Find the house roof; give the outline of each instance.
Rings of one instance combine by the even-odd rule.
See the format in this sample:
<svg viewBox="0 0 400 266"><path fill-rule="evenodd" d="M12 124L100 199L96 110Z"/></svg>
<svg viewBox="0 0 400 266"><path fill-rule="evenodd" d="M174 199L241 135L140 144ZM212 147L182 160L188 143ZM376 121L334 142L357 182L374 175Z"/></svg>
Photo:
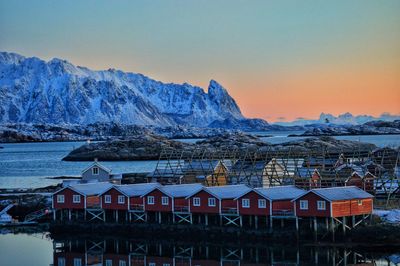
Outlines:
<svg viewBox="0 0 400 266"><path fill-rule="evenodd" d="M201 190L202 190L203 186L200 184L199 184L193 183L195 184L191 184L171 185L167 185L162 187L162 190L173 197L177 198L182 197L186 197L196 193Z"/></svg>
<svg viewBox="0 0 400 266"><path fill-rule="evenodd" d="M276 200L282 200L293 199L305 193L305 190L300 189L294 186L275 186L277 187L263 188L256 188L255 190L265 197L273 201Z"/></svg>
<svg viewBox="0 0 400 266"><path fill-rule="evenodd" d="M108 168L99 163L99 162L96 161L94 162L89 166L82 171L82 173L86 172L87 171L93 167L96 166L99 168L100 168L109 173L111 173L111 169Z"/></svg>
<svg viewBox="0 0 400 266"><path fill-rule="evenodd" d="M359 176L364 176L364 172L363 168L359 165L353 164L345 164L341 165L334 170L337 172L339 172L345 169L348 169L352 170L352 175L355 171Z"/></svg>
<svg viewBox="0 0 400 266"><path fill-rule="evenodd" d="M354 186L348 186L346 187L337 187L325 188L313 189L301 195L294 199L295 200L309 193L314 193L329 201L349 200L354 199L360 199L373 198L373 195L370 194L361 189L358 188Z"/></svg>
<svg viewBox="0 0 400 266"><path fill-rule="evenodd" d="M241 196L252 190L251 188L245 185L241 184L239 185L230 185L222 186L208 187L207 186L206 191L208 191L217 197L221 199L227 199L236 198Z"/></svg>
<svg viewBox="0 0 400 266"><path fill-rule="evenodd" d="M99 195L110 189L114 185L108 182L94 182L92 183L78 184L74 184L70 186L69 186L65 188L70 188L75 191L84 195L88 196L95 195Z"/></svg>
<svg viewBox="0 0 400 266"><path fill-rule="evenodd" d="M126 195L130 197L139 196L141 196L148 193L150 191L157 187L158 187L162 186L158 183L140 183L140 184L120 185L113 186L115 187Z"/></svg>
<svg viewBox="0 0 400 266"><path fill-rule="evenodd" d="M302 178L311 178L315 171L317 171L318 173L318 175L320 175L319 172L316 168L312 169L308 167L298 167L295 172L297 176L301 177Z"/></svg>

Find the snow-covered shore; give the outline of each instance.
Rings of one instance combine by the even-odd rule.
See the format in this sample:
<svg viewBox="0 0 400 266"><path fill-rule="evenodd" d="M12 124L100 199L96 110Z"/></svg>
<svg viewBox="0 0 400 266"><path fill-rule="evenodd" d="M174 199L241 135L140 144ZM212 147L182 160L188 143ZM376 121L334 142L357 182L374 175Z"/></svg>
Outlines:
<svg viewBox="0 0 400 266"><path fill-rule="evenodd" d="M377 209L373 210L373 214L380 217L383 221L390 223L395 223L400 224L400 209L386 210L375 210Z"/></svg>

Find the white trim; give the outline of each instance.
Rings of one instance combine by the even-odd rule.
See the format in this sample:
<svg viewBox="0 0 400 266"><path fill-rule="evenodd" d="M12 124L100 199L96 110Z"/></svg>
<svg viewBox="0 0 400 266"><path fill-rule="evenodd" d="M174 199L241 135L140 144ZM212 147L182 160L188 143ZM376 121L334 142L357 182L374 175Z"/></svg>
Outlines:
<svg viewBox="0 0 400 266"><path fill-rule="evenodd" d="M317 210L320 211L325 211L326 209L326 201L324 200L317 200Z"/></svg>
<svg viewBox="0 0 400 266"><path fill-rule="evenodd" d="M250 201L251 200L247 198L243 198L241 201L242 208L250 208L251 204Z"/></svg>
<svg viewBox="0 0 400 266"><path fill-rule="evenodd" d="M155 205L155 197L153 196L147 196L147 204L150 205ZM152 199L152 201L149 200Z"/></svg>
<svg viewBox="0 0 400 266"><path fill-rule="evenodd" d="M196 207L200 207L201 205L201 198L199 197L194 197L192 198L193 204L193 206Z"/></svg>
<svg viewBox="0 0 400 266"><path fill-rule="evenodd" d="M120 204L125 204L125 196L123 195L118 195L117 199L117 203ZM122 201L119 200L122 199Z"/></svg>
<svg viewBox="0 0 400 266"><path fill-rule="evenodd" d="M108 195L104 195L104 203L107 204L111 204L112 202L112 198L110 194L106 194Z"/></svg>
<svg viewBox="0 0 400 266"><path fill-rule="evenodd" d="M267 203L266 204L267 200L265 199L259 199L257 200L258 206L258 208L261 209L266 209L267 205L266 207ZM259 203L262 202L263 202L264 205L263 206Z"/></svg>
<svg viewBox="0 0 400 266"><path fill-rule="evenodd" d="M299 209L302 210L309 210L309 206L308 202L309 204L308 200L300 200L299 203Z"/></svg>
<svg viewBox="0 0 400 266"><path fill-rule="evenodd" d="M161 205L166 206L170 205L169 204L169 197L165 196L162 196L161 199Z"/></svg>
<svg viewBox="0 0 400 266"><path fill-rule="evenodd" d="M85 173L87 171L94 166L96 166L102 169L107 172L109 173L107 174L111 174L111 169L109 169L106 167L102 165L99 162L95 162L93 163L89 166L83 170L82 170L81 174Z"/></svg>
<svg viewBox="0 0 400 266"><path fill-rule="evenodd" d="M75 194L73 194L72 201L72 203L76 204L81 203L81 195ZM78 197L80 198L75 198ZM78 199L80 200L77 200Z"/></svg>
<svg viewBox="0 0 400 266"><path fill-rule="evenodd" d="M214 197L208 197L208 207L216 207L216 198ZM210 200L213 200L213 204L210 204Z"/></svg>
<svg viewBox="0 0 400 266"><path fill-rule="evenodd" d="M56 196L56 202L59 203L65 203L65 195L63 194L59 194L57 195Z"/></svg>

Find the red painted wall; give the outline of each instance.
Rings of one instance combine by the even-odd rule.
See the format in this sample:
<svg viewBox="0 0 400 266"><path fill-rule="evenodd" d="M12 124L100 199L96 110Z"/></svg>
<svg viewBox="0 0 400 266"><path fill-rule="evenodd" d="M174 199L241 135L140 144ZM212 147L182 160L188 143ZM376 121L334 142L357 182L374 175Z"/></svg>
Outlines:
<svg viewBox="0 0 400 266"><path fill-rule="evenodd" d="M183 207L188 208L189 206L189 200L185 198L174 198L174 206L175 210L178 210Z"/></svg>
<svg viewBox="0 0 400 266"><path fill-rule="evenodd" d="M105 264L107 259L112 261L112 266L119 266L119 261L125 261L127 266L128 264L129 266L129 256L124 254L112 254L106 253L105 255L104 253L103 260Z"/></svg>
<svg viewBox="0 0 400 266"><path fill-rule="evenodd" d="M170 212L172 211L172 199L157 189L155 189L144 197L145 199L145 210L148 211ZM165 196L169 198L168 205L162 205L162 197ZM154 205L149 205L147 199L150 196L154 196Z"/></svg>
<svg viewBox="0 0 400 266"><path fill-rule="evenodd" d="M361 200L362 204L358 206L358 201L359 200L355 199L354 200L342 201L338 201L332 202L332 213L333 217L339 217L357 215L368 214L372 212L373 207L373 203L372 199L365 199Z"/></svg>
<svg viewBox="0 0 400 266"><path fill-rule="evenodd" d="M102 207L103 209L122 210L127 210L128 208L128 198L123 194L114 188L112 188L109 190L101 195ZM118 196L120 196L120 195L124 196L125 199L124 204L118 204ZM111 203L106 203L105 200L105 196L107 195L111 195Z"/></svg>
<svg viewBox="0 0 400 266"><path fill-rule="evenodd" d="M301 197L295 201L296 205L296 215L300 217L330 217L330 202L326 201L322 198L312 192L309 193ZM317 202L318 200L325 201L326 209L327 210L317 210ZM300 207L300 200L308 200L308 210L301 210Z"/></svg>
<svg viewBox="0 0 400 266"><path fill-rule="evenodd" d="M207 192L202 190L191 197L189 198L190 202L190 208L191 212L196 213L206 213L215 214L219 213L219 199L216 198L216 205L217 206L213 207L208 206L208 198L215 198L215 197ZM200 206L193 206L193 198L195 197L199 197L200 199Z"/></svg>
<svg viewBox="0 0 400 266"><path fill-rule="evenodd" d="M293 211L294 209L294 203L289 200L282 200L278 201L273 201L272 204L272 211L280 211L285 210Z"/></svg>
<svg viewBox="0 0 400 266"><path fill-rule="evenodd" d="M266 199L255 192L251 191L238 199L239 207L239 213L242 215L269 215L270 208L269 205L269 200ZM249 199L250 201L250 208L243 208L242 205L242 199ZM266 200L266 208L259 208L258 205L258 199L262 199Z"/></svg>
<svg viewBox="0 0 400 266"><path fill-rule="evenodd" d="M84 209L84 196L68 188L65 189L53 195L53 205L55 209ZM57 195L62 195L60 194L64 195L64 203L57 203ZM80 195L80 203L73 203L73 195Z"/></svg>
<svg viewBox="0 0 400 266"><path fill-rule="evenodd" d="M130 204L133 205L143 205L143 201L144 199L142 197L138 196L134 197L130 197Z"/></svg>

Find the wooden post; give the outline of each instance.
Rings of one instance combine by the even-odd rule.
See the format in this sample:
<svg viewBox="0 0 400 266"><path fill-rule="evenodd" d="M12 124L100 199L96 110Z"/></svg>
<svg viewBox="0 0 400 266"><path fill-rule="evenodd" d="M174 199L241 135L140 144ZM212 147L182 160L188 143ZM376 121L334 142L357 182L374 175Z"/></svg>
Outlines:
<svg viewBox="0 0 400 266"><path fill-rule="evenodd" d="M352 227L353 229L356 222L354 221L356 220L354 214L352 217Z"/></svg>
<svg viewBox="0 0 400 266"><path fill-rule="evenodd" d="M115 219L118 224L119 217L118 216L118 210L115 210Z"/></svg>
<svg viewBox="0 0 400 266"><path fill-rule="evenodd" d="M208 226L208 214L205 214L205 225Z"/></svg>
<svg viewBox="0 0 400 266"><path fill-rule="evenodd" d="M252 215L250 215L249 218L249 223L251 229L252 226Z"/></svg>
<svg viewBox="0 0 400 266"><path fill-rule="evenodd" d="M239 216L240 226L241 228L243 226L242 217L243 216Z"/></svg>
<svg viewBox="0 0 400 266"><path fill-rule="evenodd" d="M53 221L56 221L56 209L53 209Z"/></svg>
<svg viewBox="0 0 400 266"><path fill-rule="evenodd" d="M253 218L255 218L255 229L258 229L258 216L257 215Z"/></svg>
<svg viewBox="0 0 400 266"><path fill-rule="evenodd" d="M342 224L343 222L342 226L343 224L343 234L346 234L346 218L344 215L343 219Z"/></svg>
<svg viewBox="0 0 400 266"><path fill-rule="evenodd" d="M318 231L317 224L317 217L314 217L314 227L315 241L317 238L318 232L317 229Z"/></svg>
<svg viewBox="0 0 400 266"><path fill-rule="evenodd" d="M333 218L331 218L331 225L332 237L332 241L335 242L335 222Z"/></svg>
<svg viewBox="0 0 400 266"><path fill-rule="evenodd" d="M71 220L72 216L71 218L72 214L71 209L68 209L68 218L70 222Z"/></svg>
<svg viewBox="0 0 400 266"><path fill-rule="evenodd" d="M274 228L273 227L273 219L271 215L270 217L270 229Z"/></svg>
<svg viewBox="0 0 400 266"><path fill-rule="evenodd" d="M159 224L163 223L162 222L162 217L161 212L158 212L159 216Z"/></svg>
<svg viewBox="0 0 400 266"><path fill-rule="evenodd" d="M103 219L105 223L106 221L106 212L104 209L103 214Z"/></svg>
<svg viewBox="0 0 400 266"><path fill-rule="evenodd" d="M297 233L299 229L299 221L297 216L295 219L296 229Z"/></svg>
<svg viewBox="0 0 400 266"><path fill-rule="evenodd" d="M284 226L284 219L281 218L281 228L285 227Z"/></svg>
<svg viewBox="0 0 400 266"><path fill-rule="evenodd" d="M327 216L325 219L326 229L328 233L329 230L329 220Z"/></svg>

